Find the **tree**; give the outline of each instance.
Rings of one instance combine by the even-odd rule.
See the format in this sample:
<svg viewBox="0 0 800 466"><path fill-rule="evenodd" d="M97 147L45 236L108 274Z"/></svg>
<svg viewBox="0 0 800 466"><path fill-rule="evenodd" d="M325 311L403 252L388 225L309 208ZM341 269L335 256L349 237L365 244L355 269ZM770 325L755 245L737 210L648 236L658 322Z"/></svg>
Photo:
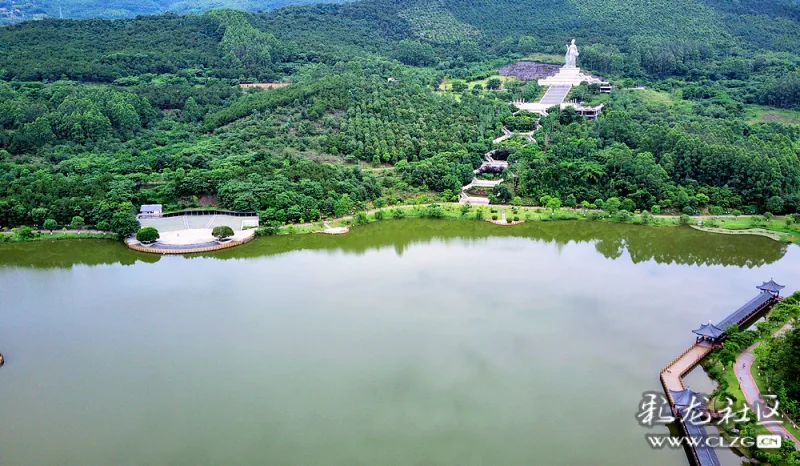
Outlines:
<svg viewBox="0 0 800 466"><path fill-rule="evenodd" d="M655 205L653 205L651 209L652 214L657 215L659 215L661 212L661 206L657 204Z"/></svg>
<svg viewBox="0 0 800 466"><path fill-rule="evenodd" d="M784 208L784 200L779 196L772 196L767 200L766 207L767 212L770 212L774 214L779 214L783 212Z"/></svg>
<svg viewBox="0 0 800 466"><path fill-rule="evenodd" d="M581 202L581 206L584 212L584 216L585 216L589 209L591 204L587 201L585 200Z"/></svg>
<svg viewBox="0 0 800 466"><path fill-rule="evenodd" d="M436 60L434 49L430 44L408 39L403 39L398 44L395 56L401 62L407 65L418 66L426 66L435 64Z"/></svg>
<svg viewBox="0 0 800 466"><path fill-rule="evenodd" d="M500 183L502 184L496 185L493 189L493 193L496 198L501 201L505 203L509 202L512 198L512 194L508 186L504 183Z"/></svg>
<svg viewBox="0 0 800 466"><path fill-rule="evenodd" d="M45 219L47 214L47 209L40 207L31 210L30 215L35 225L41 225Z"/></svg>
<svg viewBox="0 0 800 466"><path fill-rule="evenodd" d="M352 211L353 207L353 202L348 194L343 194L335 204L334 209L334 214L336 217L340 217L348 215Z"/></svg>
<svg viewBox="0 0 800 466"><path fill-rule="evenodd" d="M43 226L44 229L49 230L52 234L52 231L58 227L57 221L51 218L49 218L44 221Z"/></svg>
<svg viewBox="0 0 800 466"><path fill-rule="evenodd" d="M83 228L84 228L85 224L83 217L77 216L73 216L70 223L70 228L72 229L79 230Z"/></svg>
<svg viewBox="0 0 800 466"><path fill-rule="evenodd" d="M229 238L233 236L234 232L232 228L228 226L224 225L220 225L213 228L212 232L212 236L220 240L224 240Z"/></svg>
<svg viewBox="0 0 800 466"><path fill-rule="evenodd" d="M613 214L617 212L620 208L622 204L620 200L616 197L612 197L605 201L605 208L609 213Z"/></svg>
<svg viewBox="0 0 800 466"><path fill-rule="evenodd" d="M522 98L528 101L534 101L538 97L540 90L538 84L534 81L529 81L525 83L522 89Z"/></svg>
<svg viewBox="0 0 800 466"><path fill-rule="evenodd" d="M501 88L502 84L502 83L501 79L497 78L491 78L487 80L486 84L486 88L490 90L497 90Z"/></svg>
<svg viewBox="0 0 800 466"><path fill-rule="evenodd" d="M202 108L198 104L194 98L190 96L186 101L182 110L182 114L184 121L191 122L196 122L202 119L203 114Z"/></svg>
<svg viewBox="0 0 800 466"><path fill-rule="evenodd" d="M620 208L624 210L631 211L635 210L635 204L632 200L628 198L624 198L621 202Z"/></svg>
<svg viewBox="0 0 800 466"><path fill-rule="evenodd" d="M475 219L479 221L484 220L484 213L483 208L480 208L480 207L476 209L475 214Z"/></svg>
<svg viewBox="0 0 800 466"><path fill-rule="evenodd" d="M136 236L136 240L142 243L150 243L154 242L160 238L160 235L157 229L153 227L145 227L137 231Z"/></svg>
<svg viewBox="0 0 800 466"><path fill-rule="evenodd" d="M532 53L536 50L537 41L535 37L529 36L521 36L518 41L518 50L520 54L527 55Z"/></svg>
<svg viewBox="0 0 800 466"><path fill-rule="evenodd" d="M562 204L561 200L556 197L552 197L554 198L551 198L547 201L546 208L550 209L552 214L554 214L555 210L560 209Z"/></svg>
<svg viewBox="0 0 800 466"><path fill-rule="evenodd" d="M454 92L462 92L468 89L468 86L466 82L462 80L453 80L451 84L451 87Z"/></svg>
<svg viewBox="0 0 800 466"><path fill-rule="evenodd" d="M383 197L379 197L374 200L374 206L379 209L384 207L388 204L387 203L386 199Z"/></svg>
<svg viewBox="0 0 800 466"><path fill-rule="evenodd" d="M128 210L115 211L112 216L109 227L111 231L122 237L126 237L140 229L141 225L132 212Z"/></svg>

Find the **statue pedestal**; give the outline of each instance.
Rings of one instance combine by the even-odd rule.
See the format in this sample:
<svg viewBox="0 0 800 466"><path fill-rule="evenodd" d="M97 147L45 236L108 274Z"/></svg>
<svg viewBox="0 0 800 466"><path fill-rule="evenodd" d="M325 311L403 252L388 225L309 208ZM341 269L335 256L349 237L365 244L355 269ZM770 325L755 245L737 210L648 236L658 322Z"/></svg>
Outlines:
<svg viewBox="0 0 800 466"><path fill-rule="evenodd" d="M565 85L574 86L580 85L582 82L595 83L601 83L600 79L584 74L579 67L571 67L563 66L556 75L537 80L540 86L552 86L556 85L561 86Z"/></svg>

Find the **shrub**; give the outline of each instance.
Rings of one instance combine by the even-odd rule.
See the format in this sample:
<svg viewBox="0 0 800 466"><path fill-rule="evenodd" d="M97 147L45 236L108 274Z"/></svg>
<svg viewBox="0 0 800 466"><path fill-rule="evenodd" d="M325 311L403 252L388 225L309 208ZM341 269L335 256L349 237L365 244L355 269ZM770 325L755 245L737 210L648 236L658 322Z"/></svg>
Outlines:
<svg viewBox="0 0 800 466"><path fill-rule="evenodd" d="M403 209L396 208L392 210L392 217L396 219L401 219L405 217L405 213Z"/></svg>
<svg viewBox="0 0 800 466"><path fill-rule="evenodd" d="M594 221L598 220L601 218L601 214L599 212L591 211L593 212L589 212L587 216L588 219Z"/></svg>
<svg viewBox="0 0 800 466"><path fill-rule="evenodd" d="M653 205L651 209L652 214L657 215L659 215L661 212L661 206L659 205Z"/></svg>
<svg viewBox="0 0 800 466"><path fill-rule="evenodd" d="M212 235L219 240L223 240L232 237L234 233L233 229L228 226L222 225L215 227L212 231Z"/></svg>
<svg viewBox="0 0 800 466"><path fill-rule="evenodd" d="M375 219L379 221L383 219L384 217L384 212L381 210L379 210L374 213L374 215Z"/></svg>
<svg viewBox="0 0 800 466"><path fill-rule="evenodd" d="M25 240L31 239L35 237L35 235L32 227L27 226L21 226L17 231L17 235L20 239Z"/></svg>
<svg viewBox="0 0 800 466"><path fill-rule="evenodd" d="M70 228L78 230L83 228L85 225L84 219L79 216L75 216L71 219Z"/></svg>
<svg viewBox="0 0 800 466"><path fill-rule="evenodd" d="M143 243L149 243L154 242L159 239L160 235L157 229L153 227L146 227L140 229L136 234L136 240Z"/></svg>
<svg viewBox="0 0 800 466"><path fill-rule="evenodd" d="M732 212L732 214L735 218L742 215L742 212L740 210L736 209L735 208Z"/></svg>
<svg viewBox="0 0 800 466"><path fill-rule="evenodd" d="M492 220L496 220L498 219L498 215L494 214L490 217L492 217Z"/></svg>
<svg viewBox="0 0 800 466"><path fill-rule="evenodd" d="M632 215L630 211L624 209L617 211L617 218L622 222L626 222L630 219Z"/></svg>
<svg viewBox="0 0 800 466"><path fill-rule="evenodd" d="M364 225L368 223L368 218L366 213L362 211L356 213L354 219L354 224L357 225Z"/></svg>
<svg viewBox="0 0 800 466"><path fill-rule="evenodd" d="M96 224L96 228L99 230L104 231L108 231L110 228L110 223L106 221L101 221Z"/></svg>
<svg viewBox="0 0 800 466"><path fill-rule="evenodd" d="M514 215L516 216L513 217L513 221L517 222L518 220L519 222L519 216Z"/></svg>
<svg viewBox="0 0 800 466"><path fill-rule="evenodd" d="M442 206L435 204L431 204L425 209L423 213L423 217L428 218L440 219L445 217L445 212Z"/></svg>
<svg viewBox="0 0 800 466"><path fill-rule="evenodd" d="M765 219L769 221L770 220L774 217L774 214L771 212L767 211L764 215ZM46 220L45 223L47 222Z"/></svg>
<svg viewBox="0 0 800 466"><path fill-rule="evenodd" d="M57 223L54 219L50 218L49 218L44 221L43 225L43 229L51 231L58 228L58 224Z"/></svg>
<svg viewBox="0 0 800 466"><path fill-rule="evenodd" d="M687 225L691 222L691 218L687 215L685 214L681 214L679 219L679 223L682 225Z"/></svg>
<svg viewBox="0 0 800 466"><path fill-rule="evenodd" d="M280 222L272 220L274 221L268 221L263 223L261 227L256 230L256 235L263 236L270 236L275 235L279 232L280 226Z"/></svg>
<svg viewBox="0 0 800 466"><path fill-rule="evenodd" d="M653 219L653 217L647 210L643 211L641 215L641 219L644 224L649 224Z"/></svg>
<svg viewBox="0 0 800 466"><path fill-rule="evenodd" d="M475 219L481 221L479 220L484 220L484 212L482 208L478 208L475 213Z"/></svg>
<svg viewBox="0 0 800 466"><path fill-rule="evenodd" d="M708 210L711 215L721 215L723 214L723 210L722 207L716 206L709 206Z"/></svg>

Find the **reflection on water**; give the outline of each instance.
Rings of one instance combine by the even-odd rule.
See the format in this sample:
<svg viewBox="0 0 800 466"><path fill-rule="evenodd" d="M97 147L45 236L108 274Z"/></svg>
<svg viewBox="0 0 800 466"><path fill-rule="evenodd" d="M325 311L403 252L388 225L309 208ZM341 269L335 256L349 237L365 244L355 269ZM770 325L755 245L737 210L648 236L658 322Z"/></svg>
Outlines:
<svg viewBox="0 0 800 466"><path fill-rule="evenodd" d="M571 242L594 242L597 252L610 259L617 259L627 252L634 263L653 260L660 264L719 265L751 268L773 263L783 257L790 246L766 238L753 236L709 234L689 228L649 227L592 222L533 222L512 227L498 226L486 222L458 221L414 220L408 219L381 222L354 228L347 235L297 235L260 238L246 245L200 256L222 259L238 259L272 255L299 250L326 250L360 254L373 249L393 247L400 256L410 245L438 241L480 241L492 237L519 237L563 246ZM76 240L71 241L37 242L0 245L0 267L11 266L45 268L108 264L131 265L139 261L154 264L161 256L132 252L117 242L97 240Z"/></svg>
<svg viewBox="0 0 800 466"><path fill-rule="evenodd" d="M0 462L5 465L72 464L133 464L420 465L544 465L685 466L683 451L650 450L634 417L643 392L660 389L657 372L695 340L691 332L700 323L727 315L756 293L754 286L771 277L793 289L800 283L799 249L757 237L713 235L682 228L653 228L582 222L534 223L509 228L474 222L406 220L374 224L341 236L313 235L263 238L241 247L203 256L158 256L131 252L120 243L93 240L15 244L0 246L0 348L8 359L0 374ZM690 384L703 385L694 373Z"/></svg>

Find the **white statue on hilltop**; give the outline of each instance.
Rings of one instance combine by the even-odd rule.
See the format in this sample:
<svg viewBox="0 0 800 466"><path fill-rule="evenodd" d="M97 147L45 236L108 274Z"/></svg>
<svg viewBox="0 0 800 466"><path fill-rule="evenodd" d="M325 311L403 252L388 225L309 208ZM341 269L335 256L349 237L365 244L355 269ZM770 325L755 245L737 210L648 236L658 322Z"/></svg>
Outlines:
<svg viewBox="0 0 800 466"><path fill-rule="evenodd" d="M571 44L567 44L567 52L565 56L565 67L576 67L576 60L579 55L578 49L575 43L575 39L572 39Z"/></svg>

